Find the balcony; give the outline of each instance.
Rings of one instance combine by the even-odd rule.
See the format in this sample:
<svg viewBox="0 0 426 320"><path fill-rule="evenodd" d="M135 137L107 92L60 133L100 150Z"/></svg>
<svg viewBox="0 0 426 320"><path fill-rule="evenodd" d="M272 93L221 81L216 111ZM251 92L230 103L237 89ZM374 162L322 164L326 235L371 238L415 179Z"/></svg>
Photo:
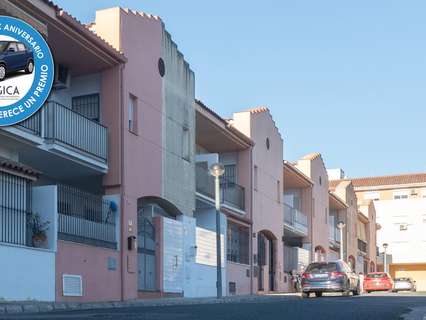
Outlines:
<svg viewBox="0 0 426 320"><path fill-rule="evenodd" d="M106 201L99 195L90 194L72 187L62 185L58 185L58 238L64 240L72 241L97 246L116 249L117 245L116 226L116 211L110 201Z"/></svg>
<svg viewBox="0 0 426 320"><path fill-rule="evenodd" d="M69 157L89 164L103 171L107 171L108 137L108 130L103 125L84 116L59 103L52 101L48 101L41 110L31 117L15 126L2 128L7 133L19 138L35 144L39 149L52 152L59 155Z"/></svg>
<svg viewBox="0 0 426 320"><path fill-rule="evenodd" d="M360 239L358 239L358 249L361 253L366 254L367 254L367 243L364 241Z"/></svg>
<svg viewBox="0 0 426 320"><path fill-rule="evenodd" d="M222 177L220 182L221 186L221 203L241 211L245 211L245 188L233 182L227 180ZM196 166L196 192L214 201L215 195L215 186L214 177L212 177L206 169L200 166Z"/></svg>
<svg viewBox="0 0 426 320"><path fill-rule="evenodd" d="M296 209L284 203L284 227L295 236L308 236L308 219L307 215Z"/></svg>

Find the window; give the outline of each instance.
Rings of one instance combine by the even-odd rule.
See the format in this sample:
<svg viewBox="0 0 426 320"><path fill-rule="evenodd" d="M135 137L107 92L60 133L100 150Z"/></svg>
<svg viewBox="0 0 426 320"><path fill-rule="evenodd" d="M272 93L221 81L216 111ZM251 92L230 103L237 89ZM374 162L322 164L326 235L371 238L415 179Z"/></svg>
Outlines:
<svg viewBox="0 0 426 320"><path fill-rule="evenodd" d="M231 164L229 165L225 165L225 171L223 177L223 181L224 187L226 187L230 188L234 187L237 181L236 165L235 164Z"/></svg>
<svg viewBox="0 0 426 320"><path fill-rule="evenodd" d="M137 134L137 99L135 96L131 95L129 97L128 113L129 115L129 124L128 122L129 127L129 131L135 134Z"/></svg>
<svg viewBox="0 0 426 320"><path fill-rule="evenodd" d="M325 223L328 224L328 216L329 216L328 212L328 208L326 206L325 211Z"/></svg>
<svg viewBox="0 0 426 320"><path fill-rule="evenodd" d="M319 185L322 185L322 178L323 177L319 176Z"/></svg>
<svg viewBox="0 0 426 320"><path fill-rule="evenodd" d="M8 50L15 52L17 51L17 46L15 42L11 42L9 45L7 50L10 51Z"/></svg>
<svg viewBox="0 0 426 320"><path fill-rule="evenodd" d="M19 51L26 51L25 45L21 43L17 43L18 52Z"/></svg>
<svg viewBox="0 0 426 320"><path fill-rule="evenodd" d="M191 152L190 147L190 131L188 127L184 126L183 128L182 139L182 158L188 161L190 161L190 156Z"/></svg>
<svg viewBox="0 0 426 320"><path fill-rule="evenodd" d="M99 94L98 93L73 97L72 98L72 110L92 120L99 122L100 120L100 101Z"/></svg>
<svg viewBox="0 0 426 320"><path fill-rule="evenodd" d="M254 182L253 180L254 186L254 190L256 190L257 192L258 186L258 167L256 166L254 166L254 179L253 177Z"/></svg>
<svg viewBox="0 0 426 320"><path fill-rule="evenodd" d="M408 199L409 194L408 190L404 190L402 191L397 191L393 192L393 197L395 200L402 199Z"/></svg>
<svg viewBox="0 0 426 320"><path fill-rule="evenodd" d="M281 201L281 191L282 193L281 188L280 182L278 179L277 184L277 202L280 203Z"/></svg>
<svg viewBox="0 0 426 320"><path fill-rule="evenodd" d="M366 192L364 195L364 199L369 200L380 200L380 192Z"/></svg>
<svg viewBox="0 0 426 320"><path fill-rule="evenodd" d="M227 238L227 260L232 262L244 264L249 264L249 228L244 226L239 225L231 222L228 223Z"/></svg>

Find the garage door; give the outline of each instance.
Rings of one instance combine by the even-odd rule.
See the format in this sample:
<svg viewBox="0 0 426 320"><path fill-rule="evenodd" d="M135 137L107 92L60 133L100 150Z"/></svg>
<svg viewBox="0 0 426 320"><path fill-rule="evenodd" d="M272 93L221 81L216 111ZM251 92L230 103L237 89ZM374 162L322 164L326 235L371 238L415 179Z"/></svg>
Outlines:
<svg viewBox="0 0 426 320"><path fill-rule="evenodd" d="M404 277L409 277L413 278L416 282L417 286L417 291L426 291L426 264L413 264L409 265L407 264L399 265L395 265L391 264L390 267L390 272L393 278Z"/></svg>

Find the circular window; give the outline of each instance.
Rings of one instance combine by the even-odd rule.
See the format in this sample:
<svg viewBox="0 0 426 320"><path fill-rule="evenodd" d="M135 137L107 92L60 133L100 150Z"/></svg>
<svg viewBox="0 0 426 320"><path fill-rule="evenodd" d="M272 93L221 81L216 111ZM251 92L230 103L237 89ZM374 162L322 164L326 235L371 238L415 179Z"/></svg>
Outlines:
<svg viewBox="0 0 426 320"><path fill-rule="evenodd" d="M165 64L163 59L161 58L159 58L158 65L159 73L161 77L164 77L165 73Z"/></svg>
<svg viewBox="0 0 426 320"><path fill-rule="evenodd" d="M269 138L266 138L266 146L269 151L270 148L270 142Z"/></svg>

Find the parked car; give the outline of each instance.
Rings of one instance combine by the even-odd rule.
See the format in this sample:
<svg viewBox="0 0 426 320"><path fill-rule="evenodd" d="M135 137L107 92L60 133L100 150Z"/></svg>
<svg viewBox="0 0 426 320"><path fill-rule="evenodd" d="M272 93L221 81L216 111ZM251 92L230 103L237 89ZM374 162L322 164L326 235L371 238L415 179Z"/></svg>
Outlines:
<svg viewBox="0 0 426 320"><path fill-rule="evenodd" d="M389 274L388 273L380 272L373 272L367 274L364 279L364 290L368 293L372 292L373 291L389 291L393 289L393 282Z"/></svg>
<svg viewBox="0 0 426 320"><path fill-rule="evenodd" d="M396 278L394 281L394 286L392 291L394 292L405 291L410 291L415 292L416 290L416 283L412 278L406 277L402 277L404 278Z"/></svg>
<svg viewBox="0 0 426 320"><path fill-rule="evenodd" d="M0 81L4 80L8 74L18 71L23 70L28 74L32 73L34 69L34 62L33 55L32 51L27 48L23 43L16 41L0 41Z"/></svg>
<svg viewBox="0 0 426 320"><path fill-rule="evenodd" d="M332 262L319 262L311 263L303 274L301 283L302 287L302 297L307 299L310 295L310 293L315 293L316 297L321 297L324 292L341 292L348 296L351 291L355 295L360 295L360 284L358 275L352 271L348 264L341 260Z"/></svg>

